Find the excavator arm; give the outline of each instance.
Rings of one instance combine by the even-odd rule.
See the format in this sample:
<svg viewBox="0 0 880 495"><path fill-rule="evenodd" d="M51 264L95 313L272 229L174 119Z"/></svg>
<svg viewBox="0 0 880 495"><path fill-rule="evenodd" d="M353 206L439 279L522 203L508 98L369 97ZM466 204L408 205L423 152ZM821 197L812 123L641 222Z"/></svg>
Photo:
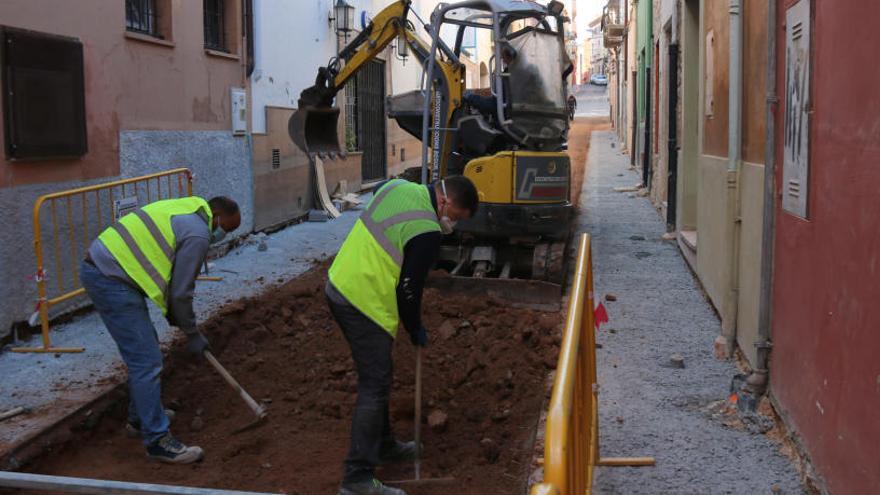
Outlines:
<svg viewBox="0 0 880 495"><path fill-rule="evenodd" d="M342 153L339 143L337 128L339 108L333 106L336 95L357 72L380 54L395 39L405 41L418 62L424 66L428 61L431 48L415 34L412 24L407 18L411 7L411 0L399 0L388 6L372 19L371 23L346 46L324 67L319 68L314 85L302 91L299 98L298 109L291 117L288 130L293 141L305 152L334 155ZM447 46L438 40L439 51L444 55L435 58L432 98L441 98L439 104L435 101L431 108L440 109L441 129L439 139L431 140L447 151L452 144L448 123L454 110L460 105L464 88L464 67Z"/></svg>
<svg viewBox="0 0 880 495"><path fill-rule="evenodd" d="M382 10L363 31L358 34L345 48L324 67L319 68L314 85L301 93L299 100L299 108L308 107L331 107L337 92L342 89L347 81L357 73L363 66L382 52L388 44L407 30L408 16L411 0L400 0ZM344 67L340 61L345 61Z"/></svg>

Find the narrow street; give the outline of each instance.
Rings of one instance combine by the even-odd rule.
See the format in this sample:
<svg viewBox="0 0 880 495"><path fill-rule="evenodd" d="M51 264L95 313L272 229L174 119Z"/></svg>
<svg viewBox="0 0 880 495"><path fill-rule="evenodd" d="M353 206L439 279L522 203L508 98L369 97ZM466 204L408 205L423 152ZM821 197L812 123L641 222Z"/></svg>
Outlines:
<svg viewBox="0 0 880 495"><path fill-rule="evenodd" d="M576 117L607 117L609 112L607 86L600 86L589 84L577 86L574 93L577 99Z"/></svg>
<svg viewBox="0 0 880 495"><path fill-rule="evenodd" d="M732 361L718 361L712 354L713 341L721 326L673 241L662 240L666 225L647 199L632 192L616 192L613 188L630 187L641 179L636 171L629 169L628 157L612 146L614 134L607 131L594 131L592 135L577 230L592 235L594 282L597 301L609 295L617 301L603 300L611 320L598 330L599 420L599 447L603 457L632 456L656 456L656 467L599 467L595 475L594 492L605 494L690 494L803 493L798 474L790 461L781 455L777 445L755 430L767 428L769 419L755 414L741 419L723 410L731 379L738 371ZM683 370L672 366L670 357L677 354L685 360Z"/></svg>
<svg viewBox="0 0 880 495"><path fill-rule="evenodd" d="M854 70L880 43L880 12L854 0L490 0L200 0L59 1L0 0L0 212L4 220L0 268L0 495L41 493L227 495L715 495L880 495L880 191L880 70Z"/></svg>

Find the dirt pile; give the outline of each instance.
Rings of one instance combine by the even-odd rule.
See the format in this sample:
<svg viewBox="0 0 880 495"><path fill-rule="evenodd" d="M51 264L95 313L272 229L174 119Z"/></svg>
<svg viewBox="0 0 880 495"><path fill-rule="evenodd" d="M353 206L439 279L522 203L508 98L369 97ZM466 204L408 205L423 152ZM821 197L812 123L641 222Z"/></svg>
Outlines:
<svg viewBox="0 0 880 495"><path fill-rule="evenodd" d="M586 168L586 162L589 152L590 139L593 131L611 130L610 122L607 117L577 117L572 123L569 133L568 144L568 150L572 171L572 180L571 201L575 206L579 206L581 189Z"/></svg>
<svg viewBox="0 0 880 495"><path fill-rule="evenodd" d="M191 466L172 466L146 461L139 441L126 438L123 432L124 400L90 430L77 433L72 442L50 449L27 470L47 474L208 487L307 494L335 493L348 443L349 421L356 394L356 378L347 344L329 313L323 293L326 263L297 279L276 288L263 297L230 303L204 327L218 358L256 399L268 403L270 418L266 426L234 435L230 432L252 420L252 415L207 363L194 363L178 349L165 361L164 402L178 412L171 429L183 442L201 445L206 451L205 462ZM425 291L425 323L432 341L424 354L423 439L425 446L422 476L455 476L457 485L409 487L410 494L515 493L524 487L548 370L555 366L559 342L559 315L505 307L495 302L429 291ZM395 376L391 410L396 434L403 439L412 438L414 351L403 331L394 348ZM378 475L385 480L412 478L412 465L382 467Z"/></svg>

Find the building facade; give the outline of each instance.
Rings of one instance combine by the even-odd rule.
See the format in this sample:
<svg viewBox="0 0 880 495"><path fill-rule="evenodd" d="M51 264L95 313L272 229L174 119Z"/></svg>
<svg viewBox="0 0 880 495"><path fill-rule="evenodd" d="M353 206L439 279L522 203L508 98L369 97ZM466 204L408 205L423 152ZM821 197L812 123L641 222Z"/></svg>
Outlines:
<svg viewBox="0 0 880 495"><path fill-rule="evenodd" d="M201 2L149 1L127 10L127 3L83 0L73 9L59 0L11 0L0 3L0 29L4 38L3 72L14 76L3 78L5 99L0 134L5 154L0 160L0 209L8 221L0 251L4 279L0 284L0 337L7 335L14 322L26 320L33 311L37 298L33 276L37 267L33 251L31 211L39 195L186 166L195 173L194 193L202 196L227 195L236 199L242 207L242 225L237 233L249 232L253 224L252 180L249 137L233 114L233 101L245 91L246 35L242 30L240 1ZM91 240L77 230L57 256L67 265L73 253L82 253ZM50 271L47 275L49 282L63 275ZM65 15L45 15L51 11Z"/></svg>
<svg viewBox="0 0 880 495"><path fill-rule="evenodd" d="M879 194L872 188L878 145L876 71L836 78L868 54L877 36L871 29L874 13L854 1L833 3L798 0L714 2L707 0L636 0L633 6L610 0L606 13L605 41L611 46L609 66L628 67L631 79L612 74L615 125L618 139L642 172L653 202L676 236L681 250L718 313L722 330L713 349L720 359L740 352L750 373L744 394L768 393L810 464L808 482L821 493L872 493L880 487L880 424L873 419L880 404L880 370L875 350L880 349L880 315L874 303L880 295L871 280L877 266ZM610 10L621 10L626 28L622 41L609 37L618 22ZM635 99L631 114L624 108Z"/></svg>
<svg viewBox="0 0 880 495"><path fill-rule="evenodd" d="M880 487L880 422L876 418L880 405L880 331L880 286L875 283L880 249L880 199L874 179L880 179L880 97L876 92L880 79L877 70L851 71L855 64L872 54L880 39L876 26L880 12L854 0L830 3L801 0L777 0L775 31L776 76L775 95L779 102L775 109L775 218L772 260L772 351L770 355L770 390L811 460L821 488L830 493L873 493ZM841 79L834 75L851 74Z"/></svg>

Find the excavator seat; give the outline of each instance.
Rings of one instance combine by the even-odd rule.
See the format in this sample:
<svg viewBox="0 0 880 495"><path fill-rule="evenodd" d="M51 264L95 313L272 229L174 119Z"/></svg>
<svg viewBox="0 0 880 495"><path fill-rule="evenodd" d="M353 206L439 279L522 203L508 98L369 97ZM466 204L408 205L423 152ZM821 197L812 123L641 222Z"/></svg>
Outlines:
<svg viewBox="0 0 880 495"><path fill-rule="evenodd" d="M487 154L492 144L502 133L488 124L482 115L470 115L460 119L458 123L459 130L458 134L462 147L466 154L473 156L483 156Z"/></svg>

